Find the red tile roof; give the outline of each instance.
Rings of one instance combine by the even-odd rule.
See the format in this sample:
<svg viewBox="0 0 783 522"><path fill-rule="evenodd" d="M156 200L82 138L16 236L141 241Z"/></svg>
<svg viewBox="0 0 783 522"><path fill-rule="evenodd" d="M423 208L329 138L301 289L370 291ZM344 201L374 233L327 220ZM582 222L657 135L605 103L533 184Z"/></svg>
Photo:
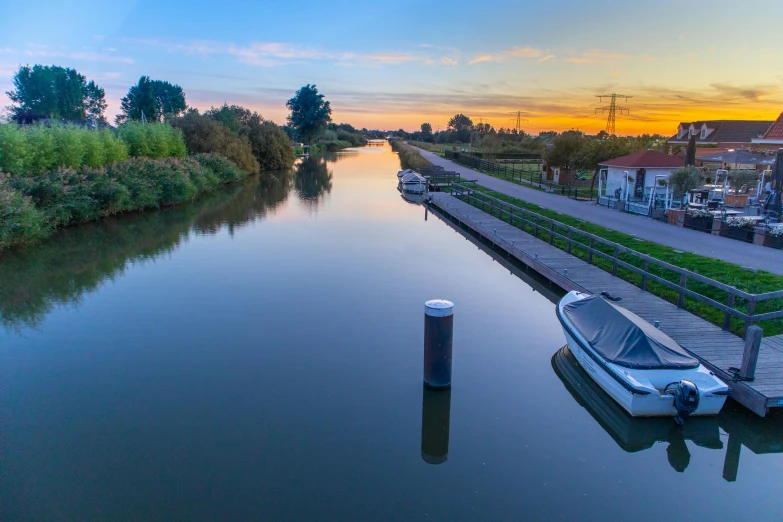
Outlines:
<svg viewBox="0 0 783 522"><path fill-rule="evenodd" d="M654 150L647 150L601 162L600 164L604 166L632 168L674 168L684 166L684 158L665 154Z"/></svg>
<svg viewBox="0 0 783 522"><path fill-rule="evenodd" d="M777 120L773 123L763 136L763 139L768 140L776 140L783 139L783 113L781 113Z"/></svg>

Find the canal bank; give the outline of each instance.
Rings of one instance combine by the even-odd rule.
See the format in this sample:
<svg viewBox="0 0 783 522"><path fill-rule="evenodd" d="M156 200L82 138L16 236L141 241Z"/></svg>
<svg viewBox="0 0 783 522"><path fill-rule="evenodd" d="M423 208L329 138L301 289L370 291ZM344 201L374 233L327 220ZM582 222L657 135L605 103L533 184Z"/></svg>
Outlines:
<svg viewBox="0 0 783 522"><path fill-rule="evenodd" d="M683 251L717 259L741 266L748 266L783 276L783 265L780 251L680 227L676 227L644 217L612 210L590 203L576 200L526 187L485 174L455 163L425 150L417 149L426 160L447 170L457 172L465 179L476 180L478 184L486 188L515 198L614 230Z"/></svg>

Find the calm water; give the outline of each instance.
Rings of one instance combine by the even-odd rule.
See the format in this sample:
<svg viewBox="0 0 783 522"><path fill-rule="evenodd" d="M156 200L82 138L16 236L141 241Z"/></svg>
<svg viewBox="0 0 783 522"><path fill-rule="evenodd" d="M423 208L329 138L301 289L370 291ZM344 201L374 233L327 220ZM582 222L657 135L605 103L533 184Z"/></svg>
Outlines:
<svg viewBox="0 0 783 522"><path fill-rule="evenodd" d="M492 260L491 252L438 217L402 199L396 189L397 158L385 145L303 162L285 185L270 191L251 182L187 206L74 228L39 246L0 257L0 487L0 520L695 520L780 520L783 516L783 418L761 421L730 404L718 419L690 423L681 433L668 421L631 421L593 390L576 368L553 364L553 355L565 342L554 313L555 290L537 284L517 269ZM423 302L434 297L456 302L453 389L448 393L425 393L422 387Z"/></svg>

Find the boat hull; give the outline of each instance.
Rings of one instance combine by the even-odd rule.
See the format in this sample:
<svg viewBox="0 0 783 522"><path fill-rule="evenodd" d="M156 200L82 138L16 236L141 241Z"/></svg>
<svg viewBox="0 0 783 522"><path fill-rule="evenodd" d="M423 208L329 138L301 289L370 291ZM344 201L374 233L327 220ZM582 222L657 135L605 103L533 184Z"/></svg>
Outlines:
<svg viewBox="0 0 783 522"><path fill-rule="evenodd" d="M729 388L701 365L697 369L681 370L628 370L603 360L601 356L591 349L585 340L562 313L558 313L570 351L592 379L611 397L633 417L677 416L673 395L660 393L667 382L678 382L684 379L696 382L700 390L699 406L692 416L717 415L725 402ZM564 301L569 302L579 298L572 296L571 301L566 301L574 292L570 292L558 305L559 312ZM657 387L650 384L651 380L660 383Z"/></svg>
<svg viewBox="0 0 783 522"><path fill-rule="evenodd" d="M413 194L424 194L427 190L427 185L424 183L407 184L403 183L401 187L401 191Z"/></svg>

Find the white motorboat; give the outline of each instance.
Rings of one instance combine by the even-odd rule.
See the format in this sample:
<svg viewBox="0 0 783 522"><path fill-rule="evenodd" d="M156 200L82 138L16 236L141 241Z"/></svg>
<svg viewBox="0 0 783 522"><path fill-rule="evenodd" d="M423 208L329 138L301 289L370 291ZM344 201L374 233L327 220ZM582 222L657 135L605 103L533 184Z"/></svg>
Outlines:
<svg viewBox="0 0 783 522"><path fill-rule="evenodd" d="M409 171L399 178L399 187L401 191L416 194L423 194L427 192L427 187L428 183L426 178L414 171Z"/></svg>
<svg viewBox="0 0 783 522"><path fill-rule="evenodd" d="M402 170L398 171L397 175L398 179L400 179L407 174L413 173L417 173L414 170L410 169L404 169L406 170Z"/></svg>
<svg viewBox="0 0 783 522"><path fill-rule="evenodd" d="M572 291L562 298L557 306L557 315L562 325L571 352L595 382L633 417L673 416L679 424L688 415L716 415L723 406L729 391L729 387L707 369L694 357L665 334L638 316L600 296Z"/></svg>

